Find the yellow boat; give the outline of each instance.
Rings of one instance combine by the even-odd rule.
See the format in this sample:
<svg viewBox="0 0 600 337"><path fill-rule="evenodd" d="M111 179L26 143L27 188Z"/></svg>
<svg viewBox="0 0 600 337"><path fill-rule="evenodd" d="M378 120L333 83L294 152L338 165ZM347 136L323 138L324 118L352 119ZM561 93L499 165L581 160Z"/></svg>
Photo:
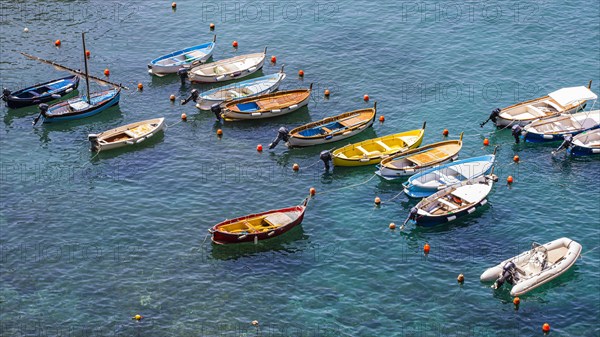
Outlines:
<svg viewBox="0 0 600 337"><path fill-rule="evenodd" d="M424 123L422 128L363 141L345 146L332 152L334 166L361 166L378 164L382 159L419 147L423 139L426 123Z"/></svg>

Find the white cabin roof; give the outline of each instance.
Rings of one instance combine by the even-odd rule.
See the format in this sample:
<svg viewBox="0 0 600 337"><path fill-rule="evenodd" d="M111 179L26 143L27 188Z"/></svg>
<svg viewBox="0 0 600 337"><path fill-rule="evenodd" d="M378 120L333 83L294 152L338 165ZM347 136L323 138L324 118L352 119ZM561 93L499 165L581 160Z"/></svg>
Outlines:
<svg viewBox="0 0 600 337"><path fill-rule="evenodd" d="M465 201L470 204L475 203L483 199L489 192L491 188L488 184L478 183L477 184L467 185L462 186L458 188L454 191L451 194Z"/></svg>
<svg viewBox="0 0 600 337"><path fill-rule="evenodd" d="M574 87L563 88L553 92L548 95L562 106L565 107L572 104L581 101L597 99L597 95L592 92L591 90L584 86L580 86Z"/></svg>

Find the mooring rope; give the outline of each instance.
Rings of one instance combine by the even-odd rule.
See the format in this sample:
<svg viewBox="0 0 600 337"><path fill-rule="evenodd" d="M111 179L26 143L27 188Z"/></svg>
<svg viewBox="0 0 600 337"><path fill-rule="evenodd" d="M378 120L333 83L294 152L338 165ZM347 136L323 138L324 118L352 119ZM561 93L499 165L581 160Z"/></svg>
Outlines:
<svg viewBox="0 0 600 337"><path fill-rule="evenodd" d="M357 184L345 186L340 188L335 189L319 193L322 195L342 190L349 188L356 187L365 184L378 175L374 174L370 177L370 178L363 182Z"/></svg>

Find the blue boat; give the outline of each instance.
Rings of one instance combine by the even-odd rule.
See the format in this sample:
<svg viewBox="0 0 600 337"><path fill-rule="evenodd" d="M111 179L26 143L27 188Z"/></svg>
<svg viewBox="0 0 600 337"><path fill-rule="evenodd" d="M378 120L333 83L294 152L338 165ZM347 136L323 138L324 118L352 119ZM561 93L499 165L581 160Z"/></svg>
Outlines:
<svg viewBox="0 0 600 337"><path fill-rule="evenodd" d="M412 176L403 184L405 193L410 197L417 198L425 198L443 189L461 184L464 181L477 179L485 175L489 174L493 166L495 158L495 154L474 157L456 161L423 171Z"/></svg>
<svg viewBox="0 0 600 337"><path fill-rule="evenodd" d="M151 61L148 65L149 70L148 72L153 75L162 76L173 73L177 73L182 68L190 68L206 62L212 55L216 44L216 35L215 35L212 42L202 44L175 51L171 53L161 56Z"/></svg>
<svg viewBox="0 0 600 337"><path fill-rule="evenodd" d="M19 90L13 93L4 87L2 94L2 98L6 103L7 106L14 109L48 102L62 97L77 89L80 78L76 75L69 76L38 84Z"/></svg>
<svg viewBox="0 0 600 337"><path fill-rule="evenodd" d="M567 134L574 136L586 131L595 129L600 127L600 110L583 112L561 115L545 119L537 120L523 128L522 135L525 141L537 143L541 142L562 141Z"/></svg>
<svg viewBox="0 0 600 337"><path fill-rule="evenodd" d="M61 122L89 117L97 114L119 103L121 88L116 88L100 92L95 92L91 94L89 99L85 96L81 96L49 106L45 104L40 104L40 115L44 123ZM38 118L35 119L34 124L36 123Z"/></svg>
<svg viewBox="0 0 600 337"><path fill-rule="evenodd" d="M570 155L577 156L585 156L596 155L600 154L600 129L594 129L578 135L572 138L572 140L564 140L569 143L567 151Z"/></svg>

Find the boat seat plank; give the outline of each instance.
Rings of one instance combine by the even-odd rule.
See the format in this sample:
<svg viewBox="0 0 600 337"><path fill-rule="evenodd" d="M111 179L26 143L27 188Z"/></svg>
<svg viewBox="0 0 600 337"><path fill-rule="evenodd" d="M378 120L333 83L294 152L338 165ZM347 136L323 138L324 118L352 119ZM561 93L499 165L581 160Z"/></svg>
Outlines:
<svg viewBox="0 0 600 337"><path fill-rule="evenodd" d="M422 166L442 159L448 157L448 155L445 151L435 148L428 151L420 153L407 157L408 160L420 166Z"/></svg>
<svg viewBox="0 0 600 337"><path fill-rule="evenodd" d="M357 116L350 118L339 121L339 123L346 127L350 127L359 123L363 122L363 120L360 116Z"/></svg>
<svg viewBox="0 0 600 337"><path fill-rule="evenodd" d="M273 213L264 218L264 221L270 225L276 227L280 227L285 225L293 221L293 219L288 215L284 213Z"/></svg>
<svg viewBox="0 0 600 337"><path fill-rule="evenodd" d="M385 149L385 151L390 151L392 150L388 145L384 143L379 140L375 141L375 143L379 145Z"/></svg>
<svg viewBox="0 0 600 337"><path fill-rule="evenodd" d="M274 97L257 101L257 105L263 110L267 110L278 109L296 104L296 99L291 99L295 97L287 96L279 97Z"/></svg>
<svg viewBox="0 0 600 337"><path fill-rule="evenodd" d="M368 154L371 153L366 150L361 146L356 146L355 148L361 152L365 155L370 155Z"/></svg>
<svg viewBox="0 0 600 337"><path fill-rule="evenodd" d="M331 132L333 131L328 128L324 126L320 128L327 133L333 133Z"/></svg>
<svg viewBox="0 0 600 337"><path fill-rule="evenodd" d="M438 199L439 202L447 206L451 209L458 209L459 207L442 198Z"/></svg>

